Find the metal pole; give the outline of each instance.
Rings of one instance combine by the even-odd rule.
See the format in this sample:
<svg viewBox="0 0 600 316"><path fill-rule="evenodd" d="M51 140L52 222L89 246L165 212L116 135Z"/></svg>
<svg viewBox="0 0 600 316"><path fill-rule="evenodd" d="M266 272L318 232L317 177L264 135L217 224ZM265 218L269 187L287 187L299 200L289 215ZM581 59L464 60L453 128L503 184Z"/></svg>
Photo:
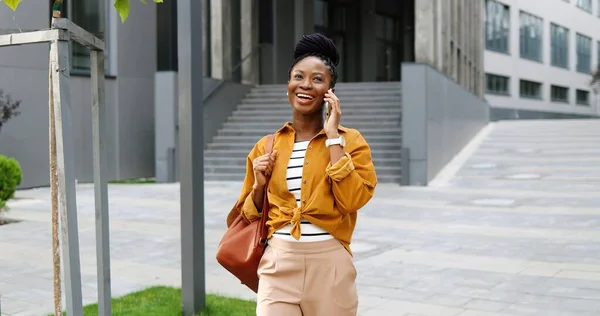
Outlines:
<svg viewBox="0 0 600 316"><path fill-rule="evenodd" d="M51 45L50 57L52 64L52 76L54 109L57 157L57 168L60 218L61 222L63 262L66 290L66 300L67 316L83 316L78 232L74 161L75 157L71 126L69 75L70 77L69 56L69 40L52 40Z"/></svg>
<svg viewBox="0 0 600 316"><path fill-rule="evenodd" d="M204 218L203 137L203 90L202 83L203 79L202 64L202 1L192 0L178 0L177 4L178 42L178 75L179 93L180 189L181 223L181 262L183 315L189 316L198 314L205 307L205 249Z"/></svg>
<svg viewBox="0 0 600 316"><path fill-rule="evenodd" d="M105 55L103 51L93 50L91 52L92 113L93 129L93 158L94 180L95 206L96 240L97 272L98 292L98 315L103 316L111 316L111 284L109 223L107 183L106 176L107 171L105 142L106 126L105 87L104 65Z"/></svg>

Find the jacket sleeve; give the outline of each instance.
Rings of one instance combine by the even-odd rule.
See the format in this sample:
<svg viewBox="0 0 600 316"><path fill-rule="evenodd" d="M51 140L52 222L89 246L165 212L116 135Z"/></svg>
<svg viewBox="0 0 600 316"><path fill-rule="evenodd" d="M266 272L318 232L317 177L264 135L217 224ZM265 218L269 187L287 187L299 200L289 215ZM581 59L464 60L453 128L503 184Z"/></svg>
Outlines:
<svg viewBox="0 0 600 316"><path fill-rule="evenodd" d="M258 141L248 155L246 159L246 174L242 186L240 195L232 211L233 212L241 213L243 217L249 221L253 221L261 217L256 207L252 198L252 193L254 181L253 162L254 159L262 155L266 152L266 137L264 137ZM228 226L230 220L228 217Z"/></svg>
<svg viewBox="0 0 600 316"><path fill-rule="evenodd" d="M332 181L332 188L336 205L340 212L347 214L358 211L361 208L373 197L375 187L377 183L377 179L370 148L366 141L360 133L357 133L356 137L347 142L345 149L347 154L334 164L329 164L326 170L327 174Z"/></svg>

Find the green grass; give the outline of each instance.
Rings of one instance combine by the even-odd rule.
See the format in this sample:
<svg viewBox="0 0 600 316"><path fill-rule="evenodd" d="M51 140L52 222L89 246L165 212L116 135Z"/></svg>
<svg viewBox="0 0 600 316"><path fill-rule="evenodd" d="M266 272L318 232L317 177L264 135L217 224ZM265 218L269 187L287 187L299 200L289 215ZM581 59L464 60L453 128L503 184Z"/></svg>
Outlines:
<svg viewBox="0 0 600 316"><path fill-rule="evenodd" d="M138 179L134 179L120 180L109 181L108 183L113 184L152 184L156 183L156 182L154 178L142 178Z"/></svg>
<svg viewBox="0 0 600 316"><path fill-rule="evenodd" d="M181 289L161 286L156 286L118 298L113 298L112 303L112 316L181 316ZM201 316L248 316L255 315L255 302L231 298L211 294L206 296L206 309L198 315ZM92 304L84 307L84 316L98 316L97 304Z"/></svg>

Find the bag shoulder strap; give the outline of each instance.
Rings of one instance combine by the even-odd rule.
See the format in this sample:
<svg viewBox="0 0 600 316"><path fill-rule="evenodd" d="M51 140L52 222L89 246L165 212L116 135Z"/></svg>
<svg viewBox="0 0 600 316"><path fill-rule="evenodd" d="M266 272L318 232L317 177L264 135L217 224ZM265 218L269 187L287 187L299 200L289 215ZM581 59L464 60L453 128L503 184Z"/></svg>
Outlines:
<svg viewBox="0 0 600 316"><path fill-rule="evenodd" d="M270 135L267 135L266 149L266 153L271 153L273 149L274 143L274 135L272 134L268 134Z"/></svg>
<svg viewBox="0 0 600 316"><path fill-rule="evenodd" d="M270 177L267 181L267 185L265 187L263 202L262 214L261 218L258 232L259 236L259 243L264 244L267 242L268 229L267 228L266 223L268 219L268 215L270 208L268 198L268 188ZM274 143L274 135L270 133L267 137L266 149L266 153L271 153L273 149Z"/></svg>

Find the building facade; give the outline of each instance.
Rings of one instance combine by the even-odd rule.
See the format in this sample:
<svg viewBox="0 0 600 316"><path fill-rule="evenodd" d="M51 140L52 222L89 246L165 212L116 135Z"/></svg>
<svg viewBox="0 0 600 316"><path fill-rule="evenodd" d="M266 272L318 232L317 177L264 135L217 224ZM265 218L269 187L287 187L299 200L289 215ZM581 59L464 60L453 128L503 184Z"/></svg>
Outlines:
<svg viewBox="0 0 600 316"><path fill-rule="evenodd" d="M247 87L259 84L282 84L286 82L295 44L305 33L320 32L332 38L340 50L341 58L338 72L340 82L369 82L402 81L402 63L426 63L477 96L483 96L483 2L466 0L200 0L203 4L202 29L195 34L204 38L202 52L205 100L223 82L231 82ZM109 180L126 179L155 176L161 160L176 159L177 135L177 1L169 0L157 5L132 0L129 19L122 24L110 0L64 0L63 15L106 41L106 101L109 122L107 140ZM48 185L48 50L45 44L0 49L0 88L14 99L21 100L21 115L7 124L0 133L0 153L17 158L24 169L22 188ZM71 108L76 157L76 178L81 182L92 182L92 143L91 104L88 50L75 44L71 47ZM24 1L16 12L0 7L0 29L43 29L49 27L51 1ZM229 105L215 104L206 125L217 126L231 114L244 90L230 93Z"/></svg>
<svg viewBox="0 0 600 316"><path fill-rule="evenodd" d="M460 0L411 0L407 1L385 0L202 0L204 10L202 34L205 46L203 53L205 75L212 78L230 80L253 84L285 83L295 44L303 34L318 32L332 38L340 51L339 80L345 82L401 81L401 62L422 62L430 64L479 95L483 93L483 43L482 38L483 4L478 1ZM159 71L176 71L176 22L176 1L166 1L158 14L158 47Z"/></svg>
<svg viewBox="0 0 600 316"><path fill-rule="evenodd" d="M539 1L517 0L485 0L486 19L485 24L485 65L486 87L485 96L492 108L492 119L535 118L554 118L587 117L600 115L600 99L590 84L593 74L600 66L600 0L550 0L541 5Z"/></svg>
<svg viewBox="0 0 600 316"><path fill-rule="evenodd" d="M126 23L121 23L111 0L88 0L84 1L64 0L63 15L105 40L107 45L106 58L106 79L107 133L105 142L108 155L108 176L109 180L148 177L154 176L154 78L156 71L156 25L155 20L157 6L131 0L131 14ZM14 157L20 162L23 172L22 187L46 186L49 182L48 117L48 68L49 44L30 44L32 45L0 48L0 88L14 100L21 100L20 115L8 122L0 132L0 154ZM81 46L73 45L71 50L70 79L70 102L71 126L75 152L75 173L79 182L91 182L93 178L91 88L89 52ZM22 1L16 13L0 4L0 33L7 29L36 30L50 28L51 1Z"/></svg>

